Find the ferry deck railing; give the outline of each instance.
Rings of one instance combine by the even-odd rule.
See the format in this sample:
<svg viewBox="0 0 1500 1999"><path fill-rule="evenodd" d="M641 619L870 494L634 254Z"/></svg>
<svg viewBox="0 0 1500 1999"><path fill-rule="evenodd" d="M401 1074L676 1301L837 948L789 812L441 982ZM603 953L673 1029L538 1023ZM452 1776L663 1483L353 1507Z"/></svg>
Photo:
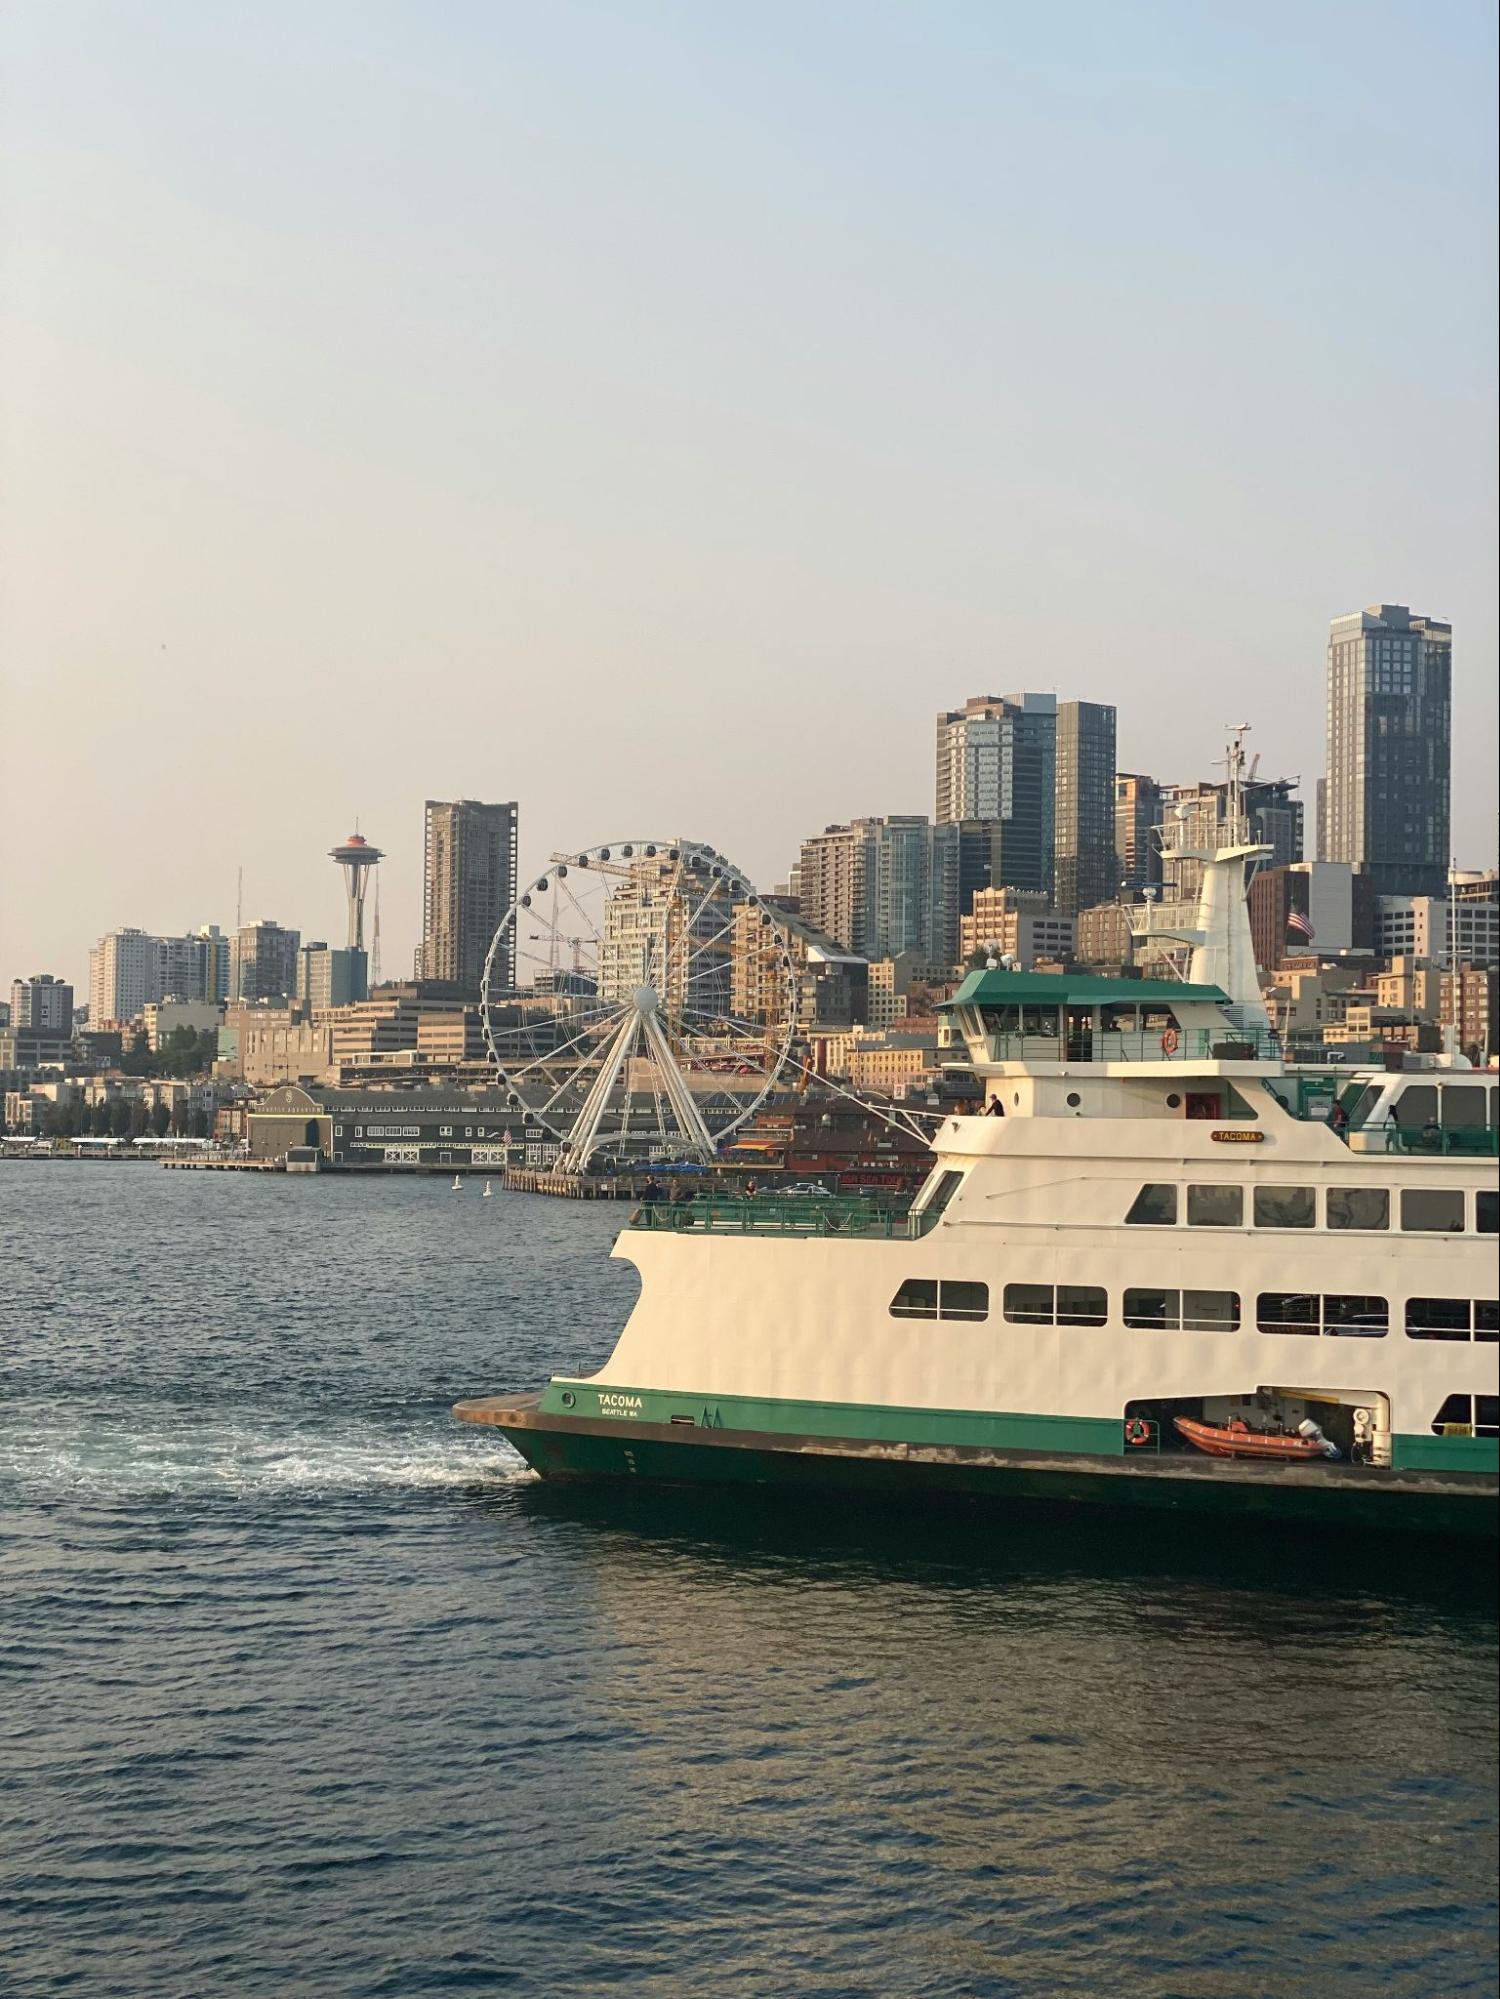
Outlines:
<svg viewBox="0 0 1500 1999"><path fill-rule="evenodd" d="M1500 1156L1500 1128L1481 1126L1457 1127L1405 1126L1392 1122L1359 1125L1351 1129L1366 1141L1365 1149L1369 1149L1369 1140L1382 1141L1385 1152L1407 1155L1490 1157Z"/></svg>
<svg viewBox="0 0 1500 1999"><path fill-rule="evenodd" d="M936 1223L938 1215L912 1214L907 1204L844 1196L810 1197L768 1195L751 1197L700 1197L644 1203L631 1213L628 1228L679 1234L695 1233L901 1239L917 1239Z"/></svg>
<svg viewBox="0 0 1500 1999"><path fill-rule="evenodd" d="M1071 1027L1063 1033L1011 1032L985 1028L985 1041L989 1060L1031 1063L1109 1063L1223 1061L1280 1061L1283 1048L1277 1035L1263 1030L1176 1028L1168 1027L1127 1032Z"/></svg>

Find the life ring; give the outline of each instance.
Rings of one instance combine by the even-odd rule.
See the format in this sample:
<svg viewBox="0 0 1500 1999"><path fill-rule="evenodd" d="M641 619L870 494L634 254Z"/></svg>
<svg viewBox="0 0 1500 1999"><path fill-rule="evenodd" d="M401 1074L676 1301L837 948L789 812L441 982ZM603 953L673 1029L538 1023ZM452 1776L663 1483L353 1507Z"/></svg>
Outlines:
<svg viewBox="0 0 1500 1999"><path fill-rule="evenodd" d="M1160 1046L1164 1053L1170 1055L1176 1052L1179 1044L1179 1036L1176 1028L1169 1026L1162 1033L1160 1037Z"/></svg>
<svg viewBox="0 0 1500 1999"><path fill-rule="evenodd" d="M1151 1427L1147 1421L1137 1416L1126 1422L1124 1435L1127 1443L1133 1446L1143 1445L1150 1441Z"/></svg>

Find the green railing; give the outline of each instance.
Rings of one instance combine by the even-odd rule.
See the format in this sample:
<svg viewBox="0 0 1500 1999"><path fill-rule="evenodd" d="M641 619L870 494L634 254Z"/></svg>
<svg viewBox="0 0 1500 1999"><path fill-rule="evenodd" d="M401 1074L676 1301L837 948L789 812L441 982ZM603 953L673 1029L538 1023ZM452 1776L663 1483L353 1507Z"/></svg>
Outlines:
<svg viewBox="0 0 1500 1999"><path fill-rule="evenodd" d="M990 1060L1036 1063L1111 1063L1212 1061L1277 1061L1282 1053L1279 1037L1263 1030L1164 1028L1129 1032L1072 1030L1064 1034L986 1031L986 1046Z"/></svg>
<svg viewBox="0 0 1500 1999"><path fill-rule="evenodd" d="M925 1233L927 1218L910 1214L908 1205L844 1196L821 1197L775 1196L740 1197L707 1197L644 1203L631 1214L629 1228L682 1233L910 1238Z"/></svg>
<svg viewBox="0 0 1500 1999"><path fill-rule="evenodd" d="M1384 1136L1387 1151L1413 1155L1493 1157L1500 1153L1500 1130L1490 1127L1424 1128L1377 1124L1355 1128L1361 1131Z"/></svg>

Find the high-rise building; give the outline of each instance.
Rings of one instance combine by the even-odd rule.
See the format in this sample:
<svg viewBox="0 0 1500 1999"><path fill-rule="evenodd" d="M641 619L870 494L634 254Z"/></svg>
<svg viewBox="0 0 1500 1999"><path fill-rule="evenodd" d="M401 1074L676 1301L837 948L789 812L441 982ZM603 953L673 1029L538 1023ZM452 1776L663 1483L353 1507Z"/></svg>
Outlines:
<svg viewBox="0 0 1500 1999"><path fill-rule="evenodd" d="M896 957L911 952L925 963L953 964L957 958L961 909L960 885L965 829L956 824L933 825L923 814L863 818L827 828L804 843L794 875L801 916L845 949L869 959Z"/></svg>
<svg viewBox="0 0 1500 1999"><path fill-rule="evenodd" d="M89 1026L112 1020L129 1021L139 1017L144 1007L171 999L191 1004L216 1003L241 995L234 982L231 943L215 926L206 926L190 936L161 936L126 927L109 932L90 952ZM280 933L293 938L290 963L295 964L296 933ZM247 926L242 936L264 926Z"/></svg>
<svg viewBox="0 0 1500 1999"><path fill-rule="evenodd" d="M89 1025L93 1030L110 1021L128 1021L137 1017L148 1002L161 999L159 941L138 928L120 927L104 935L90 951Z"/></svg>
<svg viewBox="0 0 1500 1999"><path fill-rule="evenodd" d="M1322 814L1320 858L1367 870L1376 895L1443 895L1450 857L1451 682L1452 626L1411 612L1405 605L1380 604L1332 621L1327 650L1327 779Z"/></svg>
<svg viewBox="0 0 1500 1999"><path fill-rule="evenodd" d="M300 932L284 928L269 918L241 926L234 935L231 953L231 997L235 1002L256 1004L281 1004L297 996Z"/></svg>
<svg viewBox="0 0 1500 1999"><path fill-rule="evenodd" d="M1115 775L1115 846L1122 887L1128 892L1138 893L1147 888L1160 888L1162 877L1162 856L1156 833L1162 822L1163 806L1162 788L1152 776L1121 772Z"/></svg>
<svg viewBox="0 0 1500 1999"><path fill-rule="evenodd" d="M891 958L910 952L925 961L951 963L956 959L958 939L957 876L958 844L955 826L933 827L924 815L893 815L854 822L864 841L864 908L861 938L856 946L868 959Z"/></svg>
<svg viewBox="0 0 1500 1999"><path fill-rule="evenodd" d="M937 719L936 823L989 822L995 830L989 880L976 886L1006 886L1051 893L1056 781L1057 700L1053 694L1023 693L1003 696L985 695L972 698L961 709L940 713Z"/></svg>
<svg viewBox="0 0 1500 1999"><path fill-rule="evenodd" d="M1115 848L1115 808L1116 710L1112 705L1070 700L1058 705L1056 723L1056 795L1053 902L1059 914L1076 915L1080 910L1103 903L1116 894L1120 877Z"/></svg>
<svg viewBox="0 0 1500 1999"><path fill-rule="evenodd" d="M217 955L211 943L201 935L161 937L152 940L156 951L157 967L153 981L157 991L149 997L156 1000L174 999L186 1002L203 1002L215 1000L220 996L211 989L217 967Z"/></svg>
<svg viewBox="0 0 1500 1999"><path fill-rule="evenodd" d="M301 947L298 953L296 999L308 1015L323 1010L358 1003L368 998L368 960L363 949L331 949L325 941L315 941Z"/></svg>
<svg viewBox="0 0 1500 1999"><path fill-rule="evenodd" d="M74 995L73 987L48 973L12 982L8 1025L16 1029L32 1029L52 1035L71 1036L73 1023Z"/></svg>
<svg viewBox="0 0 1500 1999"><path fill-rule="evenodd" d="M202 997L209 1002L225 1002L230 995L231 951L229 939L221 933L217 925L204 925L194 935L202 950L204 991Z"/></svg>
<svg viewBox="0 0 1500 1999"><path fill-rule="evenodd" d="M857 951L856 934L863 929L863 844L852 825L834 824L803 842L791 880L799 911L808 924L849 951Z"/></svg>
<svg viewBox="0 0 1500 1999"><path fill-rule="evenodd" d="M465 1001L478 999L490 946L517 894L517 805L513 802L488 804L473 800L427 801L425 810L423 936L419 957L421 978L453 985ZM504 991L514 986L513 953L507 943L494 968L494 986Z"/></svg>

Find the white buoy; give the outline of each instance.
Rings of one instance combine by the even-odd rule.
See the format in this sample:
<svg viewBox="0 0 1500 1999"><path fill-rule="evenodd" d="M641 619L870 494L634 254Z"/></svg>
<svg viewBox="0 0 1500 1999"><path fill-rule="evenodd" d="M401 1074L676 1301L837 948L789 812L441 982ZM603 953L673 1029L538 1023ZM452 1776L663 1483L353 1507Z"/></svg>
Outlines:
<svg viewBox="0 0 1500 1999"><path fill-rule="evenodd" d="M483 1192L483 1198L492 1198L492 1190L491 1183L487 1180L484 1185Z"/></svg>
<svg viewBox="0 0 1500 1999"><path fill-rule="evenodd" d="M461 1189L461 1176L455 1175L452 1185L452 1190L457 1191Z"/></svg>

